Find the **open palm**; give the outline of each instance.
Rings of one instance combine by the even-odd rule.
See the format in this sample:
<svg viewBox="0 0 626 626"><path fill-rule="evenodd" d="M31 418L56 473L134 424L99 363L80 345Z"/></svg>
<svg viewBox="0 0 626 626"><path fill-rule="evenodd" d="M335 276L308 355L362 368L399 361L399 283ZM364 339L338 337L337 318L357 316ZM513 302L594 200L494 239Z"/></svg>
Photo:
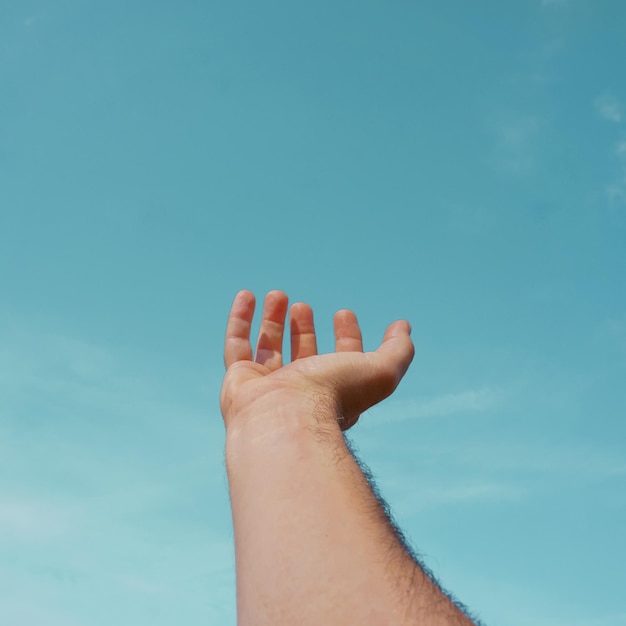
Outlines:
<svg viewBox="0 0 626 626"><path fill-rule="evenodd" d="M236 420L241 425L258 415L287 408L294 411L313 411L322 403L332 409L342 430L346 430L356 423L361 413L392 393L400 381L413 358L414 350L410 337L410 325L403 320L389 325L378 350L364 353L360 328L353 312L344 309L334 315L335 352L318 356L312 308L305 303L295 303L290 310L291 363L284 364L282 349L288 305L287 295L279 291L270 291L265 299L256 350L253 356L250 333L255 307L255 297L250 291L240 291L234 299L228 321L225 341L224 358L227 371L222 388L221 407L227 429Z"/></svg>

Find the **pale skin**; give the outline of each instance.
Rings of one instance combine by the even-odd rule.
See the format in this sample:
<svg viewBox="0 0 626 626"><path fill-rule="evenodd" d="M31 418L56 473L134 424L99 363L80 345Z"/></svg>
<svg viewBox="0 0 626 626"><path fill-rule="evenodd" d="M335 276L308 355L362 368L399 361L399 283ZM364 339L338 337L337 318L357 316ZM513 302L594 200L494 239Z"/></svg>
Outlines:
<svg viewBox="0 0 626 626"><path fill-rule="evenodd" d="M334 316L335 352L318 355L312 308L304 303L293 304L288 312L288 297L281 291L271 291L265 298L256 350L252 349L250 330L256 302L252 292L240 291L234 299L227 325L224 356L227 369L220 398L226 430L226 459L234 527L236 561L238 626L344 626L356 624L370 626L469 626L473 624L428 577L403 546L359 466L347 447L342 432L355 424L360 414L392 393L404 375L414 355L410 324L400 320L388 326L378 350L364 353L359 323L353 312L343 309ZM291 362L285 364L282 347L287 314L290 328Z"/></svg>

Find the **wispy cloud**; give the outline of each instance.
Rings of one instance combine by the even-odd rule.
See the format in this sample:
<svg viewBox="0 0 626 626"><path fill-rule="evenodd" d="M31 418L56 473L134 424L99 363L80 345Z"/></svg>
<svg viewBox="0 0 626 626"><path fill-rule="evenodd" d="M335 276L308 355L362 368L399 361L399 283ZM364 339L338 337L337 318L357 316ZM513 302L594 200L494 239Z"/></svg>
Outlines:
<svg viewBox="0 0 626 626"><path fill-rule="evenodd" d="M445 223L447 227L456 232L467 236L471 236L481 234L489 230L493 225L493 217L486 207L468 204L452 203L442 203L441 210L441 214L445 219Z"/></svg>
<svg viewBox="0 0 626 626"><path fill-rule="evenodd" d="M626 316L620 317L612 317L600 321L593 335L593 343L605 352L605 354L620 354L626 357Z"/></svg>
<svg viewBox="0 0 626 626"><path fill-rule="evenodd" d="M626 317L621 319L617 318L609 320L606 325L601 334L608 338L612 345L626 354Z"/></svg>
<svg viewBox="0 0 626 626"><path fill-rule="evenodd" d="M513 483L498 482L472 481L465 480L454 483L445 483L440 481L436 484L431 483L426 487L421 487L418 482L413 479L394 483L391 492L396 510L403 515L408 513L412 514L428 509L439 507L468 506L488 501L493 502L506 503L517 502L524 498L526 493L522 487Z"/></svg>
<svg viewBox="0 0 626 626"><path fill-rule="evenodd" d="M622 121L622 103L616 98L609 94L603 94L594 99L594 106L598 114L607 121L618 123Z"/></svg>
<svg viewBox="0 0 626 626"><path fill-rule="evenodd" d="M622 136L616 143L613 152L617 160L618 174L614 179L606 188L606 193L610 207L622 207L626 205L626 139ZM620 126L617 128L623 128L622 123L624 119L622 102L614 96L608 93L604 93L594 100L594 106L596 111L603 119Z"/></svg>
<svg viewBox="0 0 626 626"><path fill-rule="evenodd" d="M622 178L607 186L607 190L606 190L608 199L611 206L621 206L626 204L626 176L622 177Z"/></svg>
<svg viewBox="0 0 626 626"><path fill-rule="evenodd" d="M482 387L475 389L470 389L458 392L433 396L418 397L408 400L391 401L384 405L384 411L381 411L381 418L377 417L374 423L391 422L442 417L453 415L477 413L488 411L502 402L506 396L506 392L502 389L491 387Z"/></svg>
<svg viewBox="0 0 626 626"><path fill-rule="evenodd" d="M5 495L0 500L0 534L4 537L12 540L24 541L57 538L76 528L75 521L76 507L69 505L64 505L49 498L9 497Z"/></svg>
<svg viewBox="0 0 626 626"><path fill-rule="evenodd" d="M106 594L112 601L149 617L154 624L174 623L182 605L209 623L225 623L234 613L234 571L228 501L223 466L223 429L219 415L208 416L205 406L177 397L172 381L155 373L141 375L142 365L125 354L55 333L13 327L0 332L0 551L0 585L12 598L0 607L0 621L8 623L41 623L29 608L35 595L46 610L46 624L96 623L88 614ZM69 616L58 608L62 598L74 610ZM85 600L84 606L71 601L78 594ZM158 605L159 618L153 618Z"/></svg>
<svg viewBox="0 0 626 626"><path fill-rule="evenodd" d="M614 152L618 162L619 173L615 180L607 188L607 193L611 207L626 205L626 140L621 138L616 145Z"/></svg>
<svg viewBox="0 0 626 626"><path fill-rule="evenodd" d="M535 158L535 151L534 144L540 128L540 121L538 117L533 115L515 115L490 123L496 140L491 159L493 166L500 171L518 176L528 175L533 169Z"/></svg>
<svg viewBox="0 0 626 626"><path fill-rule="evenodd" d="M539 475L549 476L560 484L562 479L568 480L575 476L579 482L586 479L590 481L626 477L626 456L606 447L583 444L579 443L540 445L535 442L516 442L499 440L495 434L490 440L460 440L452 437L449 441L435 443L429 441L422 444L417 442L412 446L412 450L426 466L441 464L448 467L456 466L468 474L499 476L508 473L526 476L529 480Z"/></svg>
<svg viewBox="0 0 626 626"><path fill-rule="evenodd" d="M533 616L527 623L536 626L626 626L626 613L614 613L605 615L601 615L600 611L593 616L589 615L580 617L576 619L553 619L547 618L543 615Z"/></svg>

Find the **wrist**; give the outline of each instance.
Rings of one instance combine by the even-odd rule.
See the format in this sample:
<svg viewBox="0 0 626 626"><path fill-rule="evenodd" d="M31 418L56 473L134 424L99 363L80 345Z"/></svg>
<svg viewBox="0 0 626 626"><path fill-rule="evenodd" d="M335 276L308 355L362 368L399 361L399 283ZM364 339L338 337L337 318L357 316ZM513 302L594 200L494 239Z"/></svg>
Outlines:
<svg viewBox="0 0 626 626"><path fill-rule="evenodd" d="M332 403L325 398L318 398L312 401L303 401L301 395L296 402L290 402L284 397L281 402L261 403L230 417L226 430L226 444L225 448L227 468L240 463L252 463L265 462L286 450L303 445L307 446L314 442L332 448L345 444L338 420L338 414Z"/></svg>

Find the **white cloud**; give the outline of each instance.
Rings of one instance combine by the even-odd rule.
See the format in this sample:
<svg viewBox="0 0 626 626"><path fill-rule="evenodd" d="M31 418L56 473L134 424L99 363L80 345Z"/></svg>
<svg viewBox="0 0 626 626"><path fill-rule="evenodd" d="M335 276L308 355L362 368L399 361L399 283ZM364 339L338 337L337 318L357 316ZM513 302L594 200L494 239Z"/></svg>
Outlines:
<svg viewBox="0 0 626 626"><path fill-rule="evenodd" d="M446 479L430 480L426 486L411 473L395 471L390 465L378 472L377 480L380 485L384 485L383 492L393 508L394 514L404 517L414 516L423 511L449 507L463 507L488 502L505 504L519 502L527 496L527 490L520 485L513 482L482 481L476 478L472 480L462 476L450 477Z"/></svg>
<svg viewBox="0 0 626 626"><path fill-rule="evenodd" d="M500 475L505 472L524 473L528 478L531 474L550 476L560 485L560 479L570 479L575 476L578 480L588 479L592 480L619 477L626 474L626 457L602 446L580 444L540 445L534 443L497 442L489 441L479 442L474 440L470 443L466 441L454 441L436 446L429 444L422 449L415 445L415 451L426 463L443 463L447 466L454 464L463 469L466 473L470 471L491 476Z"/></svg>
<svg viewBox="0 0 626 626"><path fill-rule="evenodd" d="M626 139L622 139L617 142L614 153L617 158L620 173L614 182L609 185L606 190L610 205L614 207L626 205Z"/></svg>
<svg viewBox="0 0 626 626"><path fill-rule="evenodd" d="M494 167L506 173L521 176L529 174L533 170L535 157L535 149L534 145L540 126L540 121L538 117L531 115L510 116L490 124L496 137L496 141L491 159Z"/></svg>
<svg viewBox="0 0 626 626"><path fill-rule="evenodd" d="M384 409L384 414L374 420L375 424L408 420L442 417L451 415L484 412L493 408L503 400L506 394L503 390L490 387L474 389L431 397L424 397L407 400L392 401L385 404Z"/></svg>
<svg viewBox="0 0 626 626"><path fill-rule="evenodd" d="M533 620L528 622L534 626L626 626L626 613L617 613L605 615L585 616L578 619L551 619L544 616L533 616Z"/></svg>
<svg viewBox="0 0 626 626"><path fill-rule="evenodd" d="M607 185L605 190L610 207L623 207L626 203L626 139L622 138L617 141L614 149L614 153L618 162L618 174L614 181ZM616 124L621 124L624 118L622 101L610 94L606 93L597 97L594 101L594 106L597 112L603 119Z"/></svg>
<svg viewBox="0 0 626 626"><path fill-rule="evenodd" d="M416 493L415 482L413 480L413 489L408 482L401 492L406 502L405 506L410 507L412 510L430 508L437 506L447 506L467 504L488 501L510 502L519 500L524 496L524 491L521 487L509 484L490 482L477 482L468 484L440 485L436 487L431 486L427 489L420 489Z"/></svg>
<svg viewBox="0 0 626 626"><path fill-rule="evenodd" d="M72 617L60 614L57 599L76 611L76 624L96 623L86 615L105 597L124 607L119 615L160 612L154 626L178 621L174 614L183 608L204 623L225 623L234 612L234 566L232 556L232 534L223 460L223 426L216 410L209 416L203 394L181 382L187 375L169 371L165 375L125 354L66 337L9 324L0 324L0 550L0 586L12 600L0 606L0 622L15 624L40 623L73 624ZM46 610L46 620L32 618L28 609L34 596ZM71 600L78 594L87 599L79 606Z"/></svg>
<svg viewBox="0 0 626 626"><path fill-rule="evenodd" d="M4 496L0 500L0 536L21 540L47 539L60 536L73 528L73 519L76 513L74 507L53 502L48 500L19 497L9 498Z"/></svg>
<svg viewBox="0 0 626 626"><path fill-rule="evenodd" d="M594 101L594 106L598 114L606 120L617 123L621 122L622 118L622 106L620 100L609 94L604 94L597 97Z"/></svg>
<svg viewBox="0 0 626 626"><path fill-rule="evenodd" d="M609 185L606 190L607 195L609 202L610 206L620 206L626 204L626 181L624 181Z"/></svg>
<svg viewBox="0 0 626 626"><path fill-rule="evenodd" d="M538 121L536 117L532 116L524 116L501 125L498 129L500 138L503 144L510 147L518 147L521 145L526 144L530 136L535 133L538 127Z"/></svg>
<svg viewBox="0 0 626 626"><path fill-rule="evenodd" d="M490 229L492 225L492 217L487 209L482 206L474 206L469 204L447 203L440 207L443 214L444 212L446 226L459 233L470 236L482 233Z"/></svg>
<svg viewBox="0 0 626 626"><path fill-rule="evenodd" d="M617 318L609 320L602 329L599 334L602 340L608 340L613 347L626 352L626 317L621 319Z"/></svg>

